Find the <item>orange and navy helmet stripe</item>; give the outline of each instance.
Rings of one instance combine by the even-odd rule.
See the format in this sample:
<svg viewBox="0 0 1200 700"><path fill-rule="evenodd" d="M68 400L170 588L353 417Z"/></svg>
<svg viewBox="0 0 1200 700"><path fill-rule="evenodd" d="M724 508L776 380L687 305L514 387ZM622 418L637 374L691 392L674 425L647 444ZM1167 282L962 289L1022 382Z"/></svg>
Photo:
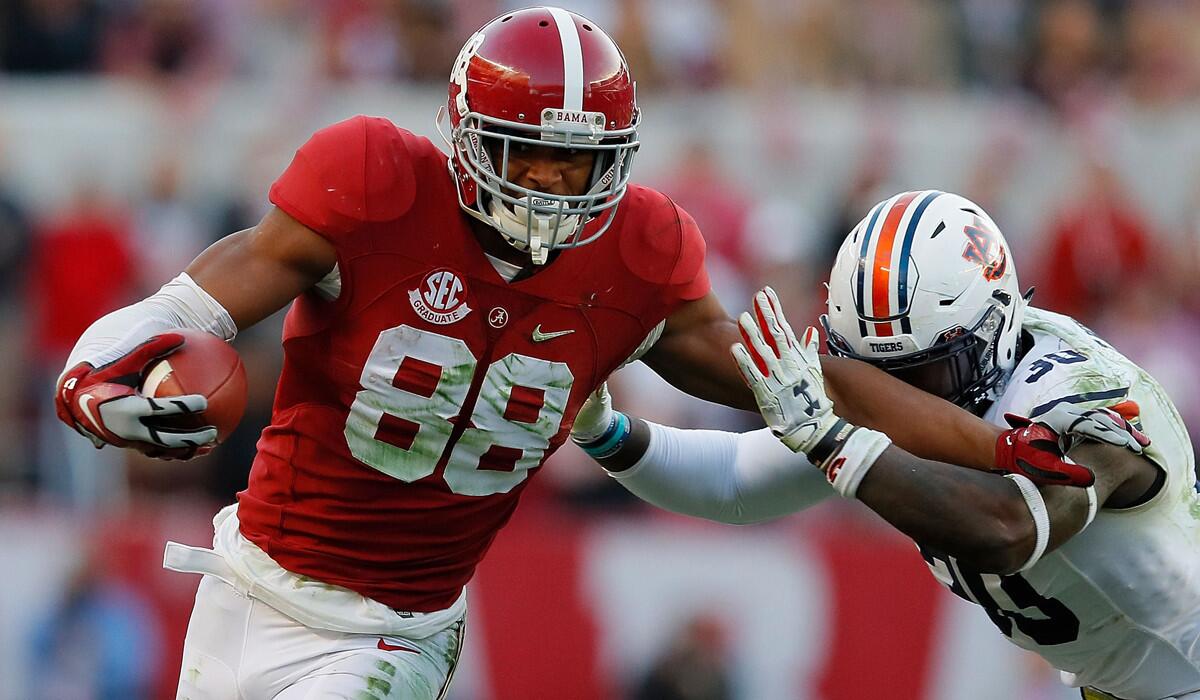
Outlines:
<svg viewBox="0 0 1200 700"><path fill-rule="evenodd" d="M889 302L891 287L891 275L893 260L893 249L899 224L908 206L916 198L917 192L909 192L903 194L892 204L886 216L875 246L872 268L872 309L874 318L888 318L893 315ZM874 323L876 336L893 336L895 330L892 321Z"/></svg>
<svg viewBox="0 0 1200 700"><path fill-rule="evenodd" d="M892 336L897 333L896 320L900 322L899 332L912 332L907 313L909 305L908 274L912 245L921 216L929 205L941 192L905 192L892 199L890 206L884 201L872 213L860 250L858 301L861 331L868 336L867 321L870 321L873 336ZM910 218L902 236L899 228L909 208L919 196L920 200ZM880 224L880 215L886 207L887 212ZM867 267L871 271L867 280Z"/></svg>
<svg viewBox="0 0 1200 700"><path fill-rule="evenodd" d="M857 294L856 303L859 319L859 329L862 336L870 335L863 319L868 317L865 307L865 292L866 286L865 273L867 265L867 256L872 235L879 216L886 202L879 202L871 213L869 222L865 231L861 232L862 239L857 274Z"/></svg>
<svg viewBox="0 0 1200 700"><path fill-rule="evenodd" d="M924 211L942 192L934 190L927 193L920 201L910 219L901 248L898 276L897 300L898 304L897 313L902 314L901 321L901 333L911 333L911 323L908 315L909 307L909 298L908 277L910 265L911 252L916 230Z"/></svg>

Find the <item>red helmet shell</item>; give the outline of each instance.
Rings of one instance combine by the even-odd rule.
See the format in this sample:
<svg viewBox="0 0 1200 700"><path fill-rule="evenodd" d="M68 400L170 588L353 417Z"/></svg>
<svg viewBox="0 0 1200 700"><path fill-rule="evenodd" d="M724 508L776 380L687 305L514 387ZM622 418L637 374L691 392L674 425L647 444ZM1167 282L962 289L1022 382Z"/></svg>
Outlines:
<svg viewBox="0 0 1200 700"><path fill-rule="evenodd" d="M509 13L492 20L472 36L462 48L451 71L448 106L451 128L447 141L453 151L448 164L454 176L460 205L469 215L494 227L513 245L530 252L534 263L546 262L550 250L585 245L606 231L626 190L633 157L639 145L636 132L640 117L635 100L635 87L623 55L610 37L589 20L560 8L536 7ZM535 190L507 179L510 148L513 143L593 151L596 155L588 186L584 192L567 194ZM584 229L599 218L604 219L585 234Z"/></svg>
<svg viewBox="0 0 1200 700"><path fill-rule="evenodd" d="M467 45L477 44L465 67L465 81L457 74L461 66L457 66L449 87L449 112L452 126L463 116L456 100L465 85L465 106L471 111L507 121L539 126L544 109L561 109L604 113L607 131L633 126L636 116L634 84L623 55L610 37L591 21L573 13L565 13L575 25L577 41L563 32L548 8L536 7L505 14L486 24Z"/></svg>

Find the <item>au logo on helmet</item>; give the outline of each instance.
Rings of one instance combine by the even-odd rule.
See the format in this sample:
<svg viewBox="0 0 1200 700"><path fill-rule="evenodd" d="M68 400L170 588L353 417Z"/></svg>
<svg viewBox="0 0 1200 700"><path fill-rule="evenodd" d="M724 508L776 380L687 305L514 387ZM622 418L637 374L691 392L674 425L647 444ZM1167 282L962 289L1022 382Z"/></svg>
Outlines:
<svg viewBox="0 0 1200 700"><path fill-rule="evenodd" d="M989 228L987 224L979 217L975 217L974 224L963 228L968 241L963 253L963 258L968 261L977 263L981 266L984 278L989 281L999 280L1005 273L1007 266L1007 254L998 234Z"/></svg>
<svg viewBox="0 0 1200 700"><path fill-rule="evenodd" d="M457 322L473 310L466 303L467 289L461 278L449 269L438 269L427 274L420 285L415 289L409 290L409 300L415 312L423 319L431 323L443 325Z"/></svg>

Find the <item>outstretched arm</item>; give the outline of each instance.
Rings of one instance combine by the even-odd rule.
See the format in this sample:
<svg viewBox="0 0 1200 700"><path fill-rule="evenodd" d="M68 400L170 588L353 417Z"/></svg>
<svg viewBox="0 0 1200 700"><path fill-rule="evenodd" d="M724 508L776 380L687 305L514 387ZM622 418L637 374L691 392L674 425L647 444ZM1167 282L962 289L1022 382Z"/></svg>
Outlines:
<svg viewBox="0 0 1200 700"><path fill-rule="evenodd" d="M740 323L756 358L740 343L733 349L740 369L770 429L742 434L669 428L614 412L605 387L592 395L577 416L571 437L629 490L648 502L672 511L729 523L755 522L800 510L832 493L827 480L843 495L860 498L905 533L982 571L1008 572L1035 562L1048 547L1053 548L1085 526L1095 514L1097 492L1053 486L1040 493L1032 482L1091 484L1092 472L1061 458L1058 434L1042 425L1025 422L1014 430L1000 432L992 462L1011 474L1007 478L920 459L892 445L884 434L855 426L837 415L826 393L812 335L801 346L775 303L762 293L755 300L762 329L745 314ZM1129 497L1119 492L1139 473L1137 453L1148 443L1118 414L1062 406L1043 417L1061 432L1112 443L1096 454L1094 444L1080 448L1080 456L1105 468L1105 478L1098 488L1100 499ZM915 418L918 430L935 435L942 427Z"/></svg>
<svg viewBox="0 0 1200 700"><path fill-rule="evenodd" d="M739 339L737 325L728 315L714 293L710 292L704 297L685 303L667 319L662 335L641 359L652 369L675 387L698 398L749 411L755 410L754 398L737 371L728 354L728 348Z"/></svg>
<svg viewBox="0 0 1200 700"><path fill-rule="evenodd" d="M805 454L793 452L766 429L741 434L709 430L682 430L615 413L606 390L602 389L591 396L576 421L574 438L630 492L651 504L673 512L730 524L754 523L797 512L835 493L822 470L814 469ZM887 445L857 488L856 496L905 533L980 570L1006 572L1029 560L1038 543L1037 528L1023 494L1016 482L994 475L923 460ZM1050 487L1041 490L1048 512L1049 550L1057 546L1090 519L1088 494L1078 488ZM1101 469L1106 477L1096 486L1101 498L1120 506L1132 495L1118 490L1134 454L1126 449L1088 443L1076 450L1076 456ZM1096 422L1071 406L1053 421L1062 431L1122 443L1121 426ZM1047 449L1049 459L1058 462L1057 443L1040 425L1033 428L1005 431L1023 448ZM637 461L626 462L619 441L639 443ZM1049 467L1045 458L1039 466Z"/></svg>
<svg viewBox="0 0 1200 700"><path fill-rule="evenodd" d="M1023 493L1016 480L997 475L963 470L947 465L920 459L893 446L883 452L860 483L854 496L912 539L959 560L976 571L1006 575L1028 567L1045 553L1053 550L1087 527L1097 507L1111 502L1126 484L1142 483L1157 470L1150 462L1118 446L1084 442L1070 452L1075 461L1089 466L1097 476L1093 492L1070 486L1041 486L1038 495ZM1035 552L1039 545L1039 525L1033 511L1040 496L1045 512L1042 552Z"/></svg>
<svg viewBox="0 0 1200 700"><path fill-rule="evenodd" d="M886 433L897 446L918 457L988 471L994 468L994 444L1003 430L938 397L916 389L868 364L857 360L821 355L820 364L827 392L837 408L838 415L851 423ZM937 430L932 432L927 428L936 424Z"/></svg>
<svg viewBox="0 0 1200 700"><path fill-rule="evenodd" d="M743 433L708 430L683 430L638 420L648 433L649 448L638 462L628 469L609 471L611 475L634 495L658 507L677 513L729 524L747 524L765 521L800 511L833 495L834 491L819 472L807 465L804 457L788 450L766 429Z"/></svg>
<svg viewBox="0 0 1200 700"><path fill-rule="evenodd" d="M984 470L992 468L992 449L1001 430L939 398L913 388L867 364L855 360L822 356L821 361L830 395L838 405L840 414L850 422L887 433L896 444L920 457ZM650 367L676 387L699 398L746 410L756 410L754 399L729 355L729 347L742 340L738 327L711 292L705 297L682 306L668 319L662 336L642 359ZM920 430L921 425L936 424L942 428L935 434ZM641 455L633 449L621 459L631 464Z"/></svg>
<svg viewBox="0 0 1200 700"><path fill-rule="evenodd" d="M755 296L757 322L745 313L739 321L748 344L735 346L733 352L771 430L786 446L809 457L841 495L860 499L904 533L981 571L1007 574L1034 566L1041 556L1082 530L1094 517L1098 506L1114 498L1120 506L1133 491L1151 487L1156 467L1136 453L1146 444L1144 436L1118 429L1129 424L1118 416L1119 424L1099 411L1081 412L1065 418L1065 427L1117 443L1110 445L1083 443L1071 453L1103 475L1093 488L1090 471L1061 458L1058 435L1042 424L1026 424L1000 434L995 461L1012 473L1002 476L958 469L945 464L920 459L894 446L885 434L857 426L838 415L824 388L815 329L809 328L801 341L795 337L773 295L767 290ZM1037 487L1031 479L1049 475L1089 488ZM942 429L918 416L913 421L932 434Z"/></svg>

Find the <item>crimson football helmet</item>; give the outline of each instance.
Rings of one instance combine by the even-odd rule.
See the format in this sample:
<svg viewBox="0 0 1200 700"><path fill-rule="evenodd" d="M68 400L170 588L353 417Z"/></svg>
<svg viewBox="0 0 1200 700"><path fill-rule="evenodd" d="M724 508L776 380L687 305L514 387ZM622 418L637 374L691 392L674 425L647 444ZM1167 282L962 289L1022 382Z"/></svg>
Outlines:
<svg viewBox="0 0 1200 700"><path fill-rule="evenodd" d="M608 228L627 186L631 162L638 146L637 131L640 115L636 105L634 84L623 55L609 36L588 19L559 8L535 7L508 13L488 22L465 43L452 68L447 109L451 130L445 137L452 151L449 166L456 185L460 206L470 215L496 228L511 245L530 253L535 264L544 264L552 250L580 246L595 240ZM578 195L559 195L523 187L507 180L508 160L514 148L530 145L594 151L596 155L587 191Z"/></svg>

